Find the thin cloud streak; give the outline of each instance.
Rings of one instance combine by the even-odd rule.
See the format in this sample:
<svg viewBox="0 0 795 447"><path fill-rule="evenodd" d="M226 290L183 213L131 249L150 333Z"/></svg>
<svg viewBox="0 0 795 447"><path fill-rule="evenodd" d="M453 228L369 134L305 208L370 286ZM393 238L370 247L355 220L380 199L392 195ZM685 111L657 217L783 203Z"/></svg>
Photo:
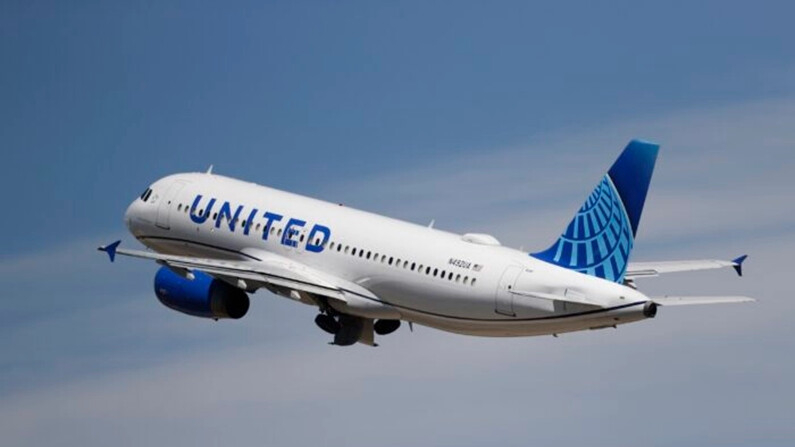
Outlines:
<svg viewBox="0 0 795 447"><path fill-rule="evenodd" d="M519 228L516 222L553 221L556 227L526 225L524 237L513 232L494 235L514 246L538 243L531 233L554 230L543 239L544 244L560 231L610 165L628 139L635 137L649 138L663 144L642 225L644 237L669 239L703 231L692 224L699 221L738 230L752 228L760 221L793 222L786 209L786 196L795 183L795 159L789 155L795 138L795 99L759 101L681 112L667 116L618 123L596 129L540 135L518 148L469 151L451 162L344 183L324 190L324 197L344 198L354 206L375 210L423 224L435 218L439 228L462 232L506 227ZM742 213L732 212L738 203L755 208ZM769 206L760 197L778 200L781 206ZM540 213L540 219L526 220L528 215ZM698 187L699 197L692 196L693 189ZM593 149L582 152L583 144ZM684 225L669 225L684 220ZM709 219L716 210L720 214Z"/></svg>
<svg viewBox="0 0 795 447"><path fill-rule="evenodd" d="M646 280L639 285L646 293L749 294L761 300L757 304L661 310L658 319L610 330L564 335L560 338L484 339L458 336L420 327L413 334L404 329L384 340L380 348L337 349L324 345L327 337L311 325L312 310L267 294L255 294L251 314L239 323L217 326L160 308L153 296L119 291L118 301L90 312L77 309L1 330L5 339L22 340L19 346L2 348L6 357L20 356L40 365L67 365L70 359L87 362L88 368L67 368L67 377L45 376L20 390L7 390L0 404L0 432L15 445L68 444L158 444L185 445L212 441L246 445L331 443L395 445L427 442L443 445L483 445L496 429L517 445L554 441L570 445L598 440L605 444L623 444L628 439L647 439L663 420L682 439L702 439L707 446L794 438L792 390L779 388L795 371L795 359L774 353L790 352L794 333L789 321L795 306L788 298L789 255L795 248L791 232L782 238L761 238L753 231L756 226L790 226L793 218L781 204L792 184L793 158L784 152L789 132L775 116L792 114L795 105L779 102L760 102L605 128L550 140L551 157L522 156L532 169L511 159L519 150L465 155L451 167L425 167L413 172L386 174L383 180L368 180L331 187L355 203L377 202L378 210L400 216L435 210L441 228L447 222L490 229L507 243L548 243L560 231L620 148L604 153L632 129L667 129L674 142L661 158L644 219L638 254L665 253L698 254L678 241L695 236L706 240L697 249L721 255L743 248L752 252L742 281L729 270ZM749 132L767 133L771 145L768 156L781 157L773 171L743 146L755 138ZM102 254L96 253L97 263L53 273L54 282L76 274L87 279L98 271L113 279L121 265L98 267ZM3 265L4 278L54 264L45 253ZM55 248L55 264L63 265L90 240ZM573 160L577 141L593 141L599 148ZM552 198L545 197L546 179L531 172L566 172L566 176L551 176ZM119 363L115 368L90 370L105 354ZM39 334L69 338L65 343L29 340ZM703 237L716 229L736 236L727 241ZM135 334L149 341L134 355ZM731 189L710 183L722 177L731 180ZM103 343L102 334L116 330L119 337ZM489 194L488 190L510 190L506 198ZM81 327L85 338L68 335L73 327ZM645 250L659 240L673 247ZM417 212L411 202L425 191ZM480 206L495 213L472 215ZM525 190L540 207L522 199ZM466 195L455 194L461 183L466 184ZM692 138L701 131L718 137ZM84 286L87 301L93 300L90 287ZM696 146L708 155L687 152ZM710 168L709 180L697 175ZM26 354L29 349L40 350L41 356ZM390 181L404 186L391 191ZM412 179L424 179L417 189ZM527 208L510 209L518 202ZM579 430L569 430L574 419Z"/></svg>

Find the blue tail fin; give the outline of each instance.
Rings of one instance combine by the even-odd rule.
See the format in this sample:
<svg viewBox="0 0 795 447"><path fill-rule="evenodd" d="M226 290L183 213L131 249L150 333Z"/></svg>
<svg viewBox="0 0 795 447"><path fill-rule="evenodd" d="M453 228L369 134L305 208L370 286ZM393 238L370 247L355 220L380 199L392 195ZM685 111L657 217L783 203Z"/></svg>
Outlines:
<svg viewBox="0 0 795 447"><path fill-rule="evenodd" d="M657 144L633 140L627 146L602 180L591 194L558 240L546 251L530 254L536 258L563 267L616 282L622 283L636 234L659 148Z"/></svg>

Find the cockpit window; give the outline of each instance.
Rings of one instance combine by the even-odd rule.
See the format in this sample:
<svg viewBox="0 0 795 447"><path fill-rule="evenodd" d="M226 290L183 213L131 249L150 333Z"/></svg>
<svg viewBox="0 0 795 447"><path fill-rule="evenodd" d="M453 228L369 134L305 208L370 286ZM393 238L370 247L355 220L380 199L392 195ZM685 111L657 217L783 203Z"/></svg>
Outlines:
<svg viewBox="0 0 795 447"><path fill-rule="evenodd" d="M152 192L151 188L147 188L141 195L140 197L142 201L146 202L150 196Z"/></svg>

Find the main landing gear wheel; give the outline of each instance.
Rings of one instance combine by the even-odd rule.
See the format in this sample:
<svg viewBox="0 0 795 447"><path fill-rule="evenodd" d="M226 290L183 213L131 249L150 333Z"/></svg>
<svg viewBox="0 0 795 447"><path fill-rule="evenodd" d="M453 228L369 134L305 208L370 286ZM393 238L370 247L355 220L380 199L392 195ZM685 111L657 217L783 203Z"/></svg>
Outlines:
<svg viewBox="0 0 795 447"><path fill-rule="evenodd" d="M344 346L350 346L360 340L362 334L364 323L364 319L344 314L339 315L339 330L335 333L333 345Z"/></svg>
<svg viewBox="0 0 795 447"><path fill-rule="evenodd" d="M316 316L315 321L316 325L326 332L333 335L338 333L341 327L339 323L335 318L330 315L326 314L320 314Z"/></svg>
<svg viewBox="0 0 795 447"><path fill-rule="evenodd" d="M391 333L395 331L399 328L401 324L400 320L386 320L382 319L374 322L374 331L379 335L386 335Z"/></svg>

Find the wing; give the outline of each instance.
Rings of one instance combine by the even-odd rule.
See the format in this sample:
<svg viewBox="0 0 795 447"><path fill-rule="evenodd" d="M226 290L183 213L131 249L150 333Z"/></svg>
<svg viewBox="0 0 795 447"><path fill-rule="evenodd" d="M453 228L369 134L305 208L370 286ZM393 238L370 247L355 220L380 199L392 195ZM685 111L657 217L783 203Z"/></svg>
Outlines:
<svg viewBox="0 0 795 447"><path fill-rule="evenodd" d="M105 251L113 262L116 255L121 255L154 260L185 276L189 276L193 270L199 270L249 291L265 287L272 291L301 300L300 294L293 296L292 291L308 293L343 302L347 302L345 290L377 299L370 291L356 284L325 273L289 259L269 252L254 249L245 251L254 259L248 260L226 260L162 254L146 251L119 249L120 240L110 245L99 247L100 251Z"/></svg>
<svg viewBox="0 0 795 447"><path fill-rule="evenodd" d="M710 304L735 303L750 302L757 301L754 299L749 297L739 296L665 296L663 297L652 297L651 300L658 305L667 306L695 305Z"/></svg>
<svg viewBox="0 0 795 447"><path fill-rule="evenodd" d="M731 267L736 271L739 276L742 276L742 265L748 255L743 255L731 261L715 260L697 260L675 261L645 262L637 262L629 264L625 277L630 280L645 277L655 277L661 274L668 273L704 270Z"/></svg>

